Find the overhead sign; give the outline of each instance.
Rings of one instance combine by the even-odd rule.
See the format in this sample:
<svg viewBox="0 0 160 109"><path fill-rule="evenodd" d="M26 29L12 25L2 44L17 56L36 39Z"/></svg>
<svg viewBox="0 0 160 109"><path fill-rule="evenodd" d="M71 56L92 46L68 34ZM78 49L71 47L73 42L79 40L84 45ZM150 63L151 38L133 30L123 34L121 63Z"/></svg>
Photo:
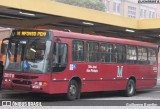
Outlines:
<svg viewBox="0 0 160 109"><path fill-rule="evenodd" d="M39 30L15 30L12 32L12 36L15 37L44 37L49 36L49 32L47 31L45 31L41 30L43 31Z"/></svg>

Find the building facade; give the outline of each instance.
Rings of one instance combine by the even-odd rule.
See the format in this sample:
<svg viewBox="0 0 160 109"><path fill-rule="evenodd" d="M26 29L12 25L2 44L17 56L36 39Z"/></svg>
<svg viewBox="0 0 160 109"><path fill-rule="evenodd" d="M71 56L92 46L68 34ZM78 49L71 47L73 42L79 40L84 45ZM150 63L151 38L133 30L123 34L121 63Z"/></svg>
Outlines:
<svg viewBox="0 0 160 109"><path fill-rule="evenodd" d="M157 18L160 18L160 4L157 4Z"/></svg>
<svg viewBox="0 0 160 109"><path fill-rule="evenodd" d="M97 0L104 3L106 7L106 12L127 17L139 19L145 19L156 18L160 18L160 5L158 4L140 4L139 5L138 0Z"/></svg>

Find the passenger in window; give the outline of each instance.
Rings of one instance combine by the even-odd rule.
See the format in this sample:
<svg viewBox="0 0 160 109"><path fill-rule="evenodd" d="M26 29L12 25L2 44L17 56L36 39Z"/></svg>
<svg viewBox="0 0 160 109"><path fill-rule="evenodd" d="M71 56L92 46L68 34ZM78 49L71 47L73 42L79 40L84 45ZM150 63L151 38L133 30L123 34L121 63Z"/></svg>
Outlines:
<svg viewBox="0 0 160 109"><path fill-rule="evenodd" d="M84 58L83 54L84 56L83 52L83 48L84 47L80 46L78 48L78 61L83 61L84 60L83 56Z"/></svg>
<svg viewBox="0 0 160 109"><path fill-rule="evenodd" d="M98 60L98 46L94 46L94 48L92 52L92 62L97 62Z"/></svg>
<svg viewBox="0 0 160 109"><path fill-rule="evenodd" d="M118 58L118 49L115 45L114 47L114 53L115 51L114 58L114 62L116 62L117 64Z"/></svg>
<svg viewBox="0 0 160 109"><path fill-rule="evenodd" d="M53 64L59 63L58 62L58 60L56 55L54 53L53 56Z"/></svg>
<svg viewBox="0 0 160 109"><path fill-rule="evenodd" d="M53 53L53 57L52 61L53 65L57 64L58 62L58 58L56 54L57 52L57 47L55 43Z"/></svg>
<svg viewBox="0 0 160 109"><path fill-rule="evenodd" d="M112 52L112 48L108 48L107 52L106 53L106 62L107 62L111 63L113 59Z"/></svg>
<svg viewBox="0 0 160 109"><path fill-rule="evenodd" d="M104 46L101 46L100 51L101 53L100 62L105 62L105 54L106 50Z"/></svg>

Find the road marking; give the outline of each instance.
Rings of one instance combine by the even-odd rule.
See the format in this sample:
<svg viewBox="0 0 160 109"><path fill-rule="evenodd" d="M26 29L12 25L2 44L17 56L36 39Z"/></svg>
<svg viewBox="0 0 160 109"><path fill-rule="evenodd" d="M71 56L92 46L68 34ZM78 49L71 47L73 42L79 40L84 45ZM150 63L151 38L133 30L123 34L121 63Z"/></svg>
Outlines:
<svg viewBox="0 0 160 109"><path fill-rule="evenodd" d="M159 88L160 88L160 85L157 85L154 87L150 89Z"/></svg>
<svg viewBox="0 0 160 109"><path fill-rule="evenodd" d="M6 90L0 90L0 94L12 94L23 93L27 93L29 91L24 91L16 90L18 91Z"/></svg>
<svg viewBox="0 0 160 109"><path fill-rule="evenodd" d="M154 92L160 92L160 91L151 91Z"/></svg>

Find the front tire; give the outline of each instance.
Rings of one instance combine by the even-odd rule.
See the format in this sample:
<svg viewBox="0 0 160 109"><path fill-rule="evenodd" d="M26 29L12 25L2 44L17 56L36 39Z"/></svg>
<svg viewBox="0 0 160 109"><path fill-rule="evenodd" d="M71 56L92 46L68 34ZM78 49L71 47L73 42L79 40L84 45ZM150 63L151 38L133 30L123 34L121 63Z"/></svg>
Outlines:
<svg viewBox="0 0 160 109"><path fill-rule="evenodd" d="M136 84L134 80L133 79L129 79L127 84L126 89L124 92L124 96L129 97L130 97L136 94Z"/></svg>
<svg viewBox="0 0 160 109"><path fill-rule="evenodd" d="M71 80L68 87L67 95L66 96L67 100L73 101L74 100L78 98L80 92L79 91L78 83L74 80Z"/></svg>

